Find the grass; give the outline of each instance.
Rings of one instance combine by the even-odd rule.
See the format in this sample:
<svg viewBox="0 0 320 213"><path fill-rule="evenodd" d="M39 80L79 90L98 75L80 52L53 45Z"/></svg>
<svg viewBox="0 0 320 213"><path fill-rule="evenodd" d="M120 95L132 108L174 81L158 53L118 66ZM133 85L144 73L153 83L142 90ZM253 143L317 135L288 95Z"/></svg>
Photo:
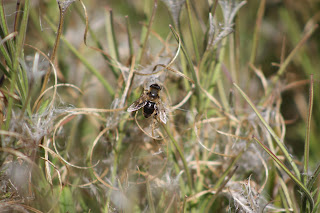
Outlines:
<svg viewBox="0 0 320 213"><path fill-rule="evenodd" d="M314 1L238 1L232 0L198 1L143 0L139 1L38 1L2 1L0 5L0 127L0 184L0 207L6 212L318 212L320 200L318 188L320 168L318 154L320 147L318 142L320 121L319 92L319 43L319 5ZM143 108L129 114L126 109L155 83L161 85L160 102L156 102L156 113L148 118L143 117ZM162 112L166 113L167 120L162 117Z"/></svg>

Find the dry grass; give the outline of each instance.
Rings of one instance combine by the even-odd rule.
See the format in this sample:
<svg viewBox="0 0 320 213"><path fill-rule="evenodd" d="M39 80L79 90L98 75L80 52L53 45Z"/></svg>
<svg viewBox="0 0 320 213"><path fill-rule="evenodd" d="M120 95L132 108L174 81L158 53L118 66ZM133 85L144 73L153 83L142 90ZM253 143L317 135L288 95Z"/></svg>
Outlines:
<svg viewBox="0 0 320 213"><path fill-rule="evenodd" d="M0 112L1 138L0 207L5 212L254 212L317 212L320 198L317 188L319 170L317 154L320 148L316 142L319 135L317 128L320 124L319 97L319 51L314 47L319 44L318 13L319 5L314 1L238 1L232 0L210 1L170 0L156 1L32 1L26 0L17 6L16 2L1 1L0 16L1 21ZM143 108L127 111L129 106L149 91L151 83L161 85L154 115L143 117Z"/></svg>

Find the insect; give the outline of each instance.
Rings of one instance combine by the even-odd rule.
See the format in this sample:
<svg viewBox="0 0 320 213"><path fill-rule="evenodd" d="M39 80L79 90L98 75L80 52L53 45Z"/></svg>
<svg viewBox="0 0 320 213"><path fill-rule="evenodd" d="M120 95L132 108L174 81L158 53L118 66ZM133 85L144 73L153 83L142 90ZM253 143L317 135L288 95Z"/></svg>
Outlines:
<svg viewBox="0 0 320 213"><path fill-rule="evenodd" d="M158 84L155 83L150 85L148 90L145 90L143 94L139 97L139 99L129 106L127 110L129 112L133 112L143 108L143 114L145 118L147 118L151 116L151 115L158 116L163 123L167 123L166 111L161 99L159 95L161 88Z"/></svg>

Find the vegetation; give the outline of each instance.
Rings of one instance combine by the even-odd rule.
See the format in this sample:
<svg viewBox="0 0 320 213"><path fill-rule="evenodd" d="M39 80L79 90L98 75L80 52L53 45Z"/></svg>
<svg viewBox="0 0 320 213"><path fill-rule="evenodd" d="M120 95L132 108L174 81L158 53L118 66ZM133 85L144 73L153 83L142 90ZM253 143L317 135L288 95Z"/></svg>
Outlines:
<svg viewBox="0 0 320 213"><path fill-rule="evenodd" d="M5 212L319 212L320 195L318 190L320 169L318 156L319 150L320 103L319 88L320 46L319 27L319 3L315 0L303 1L269 1L213 0L209 1L171 0L107 1L89 0L1 1L0 7L0 141L0 209ZM159 99L152 99L155 105L154 113L147 119L143 114L145 100L138 97L147 97L151 84L160 84ZM141 105L134 110L127 110L132 103Z"/></svg>

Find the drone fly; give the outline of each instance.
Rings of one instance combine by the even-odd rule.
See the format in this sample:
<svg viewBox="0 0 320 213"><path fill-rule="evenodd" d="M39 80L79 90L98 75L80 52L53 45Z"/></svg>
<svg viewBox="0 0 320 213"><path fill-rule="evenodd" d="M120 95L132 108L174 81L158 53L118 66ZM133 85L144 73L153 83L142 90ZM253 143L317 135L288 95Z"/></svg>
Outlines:
<svg viewBox="0 0 320 213"><path fill-rule="evenodd" d="M143 94L133 103L128 107L127 111L129 112L133 112L143 108L143 114L146 119L152 115L157 116L159 116L161 122L165 123L167 122L166 111L161 99L159 95L161 88L158 84L154 83L156 84L151 84L148 89L149 90L145 90Z"/></svg>

